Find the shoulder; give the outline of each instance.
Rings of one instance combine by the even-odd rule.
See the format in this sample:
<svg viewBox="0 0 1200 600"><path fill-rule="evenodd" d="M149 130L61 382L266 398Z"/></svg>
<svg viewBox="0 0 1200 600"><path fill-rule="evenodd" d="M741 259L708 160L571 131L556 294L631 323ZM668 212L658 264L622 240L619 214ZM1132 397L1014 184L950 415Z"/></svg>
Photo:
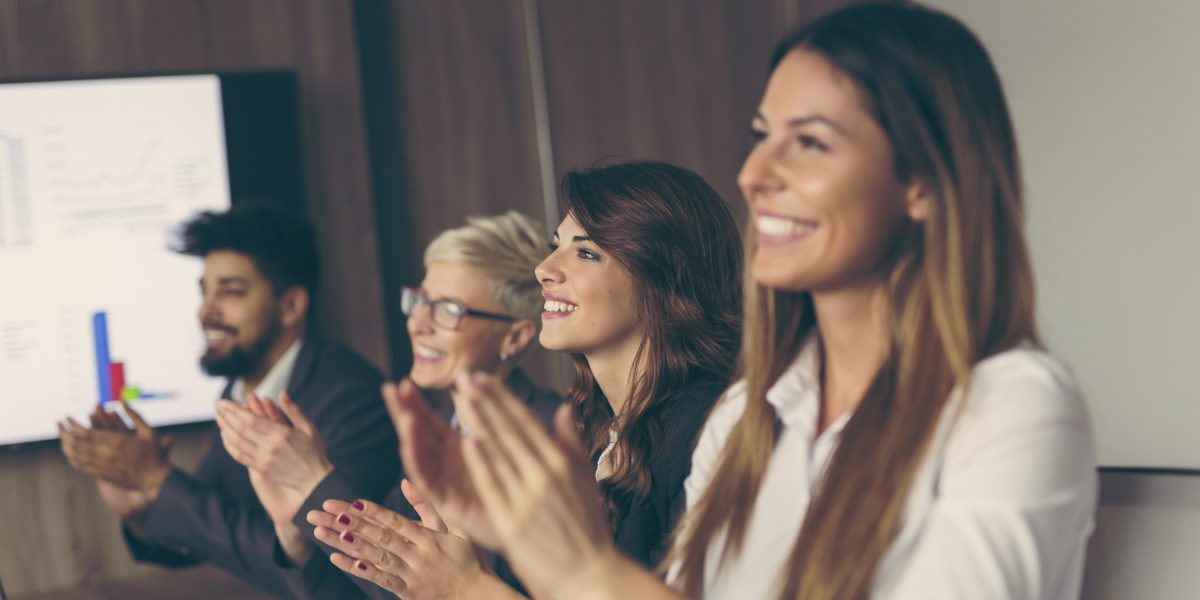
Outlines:
<svg viewBox="0 0 1200 600"><path fill-rule="evenodd" d="M727 387L727 383L714 379L703 379L689 383L676 392L670 400L670 404L663 412L663 421L664 442L671 450L689 454L701 430Z"/></svg>
<svg viewBox="0 0 1200 600"><path fill-rule="evenodd" d="M966 479L984 476L1010 487L1036 489L1059 489L1066 482L1074 481L1089 485L1094 475L1096 460L1091 420L1083 394L1067 366L1049 353L1028 345L1022 345L980 361L974 368L967 394L956 393L957 409L945 415L951 424L945 450L945 475Z"/></svg>
<svg viewBox="0 0 1200 600"><path fill-rule="evenodd" d="M311 339L305 341L301 349L302 356L307 353L310 359L307 363L313 378L332 378L352 380L363 383L378 384L383 378L378 369L356 352L340 343L319 339ZM298 360L297 367L303 362Z"/></svg>
<svg viewBox="0 0 1200 600"><path fill-rule="evenodd" d="M1029 345L1023 345L986 358L975 365L961 414L964 424L972 424L980 418L1012 420L1029 424L1048 421L1062 421L1086 424L1089 418L1083 395L1068 367L1053 355Z"/></svg>
<svg viewBox="0 0 1200 600"><path fill-rule="evenodd" d="M365 359L344 345L320 339L306 339L301 349L288 388L299 405L307 411L344 410L357 410L351 406L383 409L380 389L383 378L379 371Z"/></svg>

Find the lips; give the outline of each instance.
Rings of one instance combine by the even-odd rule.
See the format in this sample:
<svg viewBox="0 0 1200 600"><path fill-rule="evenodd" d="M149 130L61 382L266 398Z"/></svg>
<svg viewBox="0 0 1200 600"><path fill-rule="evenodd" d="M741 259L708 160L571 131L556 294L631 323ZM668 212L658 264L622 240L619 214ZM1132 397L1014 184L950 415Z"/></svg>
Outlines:
<svg viewBox="0 0 1200 600"><path fill-rule="evenodd" d="M202 324L203 331L206 341L210 344L223 342L232 339L236 334L236 329L222 324L208 322Z"/></svg>
<svg viewBox="0 0 1200 600"><path fill-rule="evenodd" d="M542 319L553 319L567 317L578 309L578 305L568 301L564 298L560 297L549 292L543 292L543 296L546 300L543 308Z"/></svg>
<svg viewBox="0 0 1200 600"><path fill-rule="evenodd" d="M756 233L756 240L761 244L770 245L791 242L807 237L818 228L818 223L810 220L774 214L762 213L756 213L754 222Z"/></svg>
<svg viewBox="0 0 1200 600"><path fill-rule="evenodd" d="M427 363L439 361L446 356L446 352L442 351L420 344L414 344L413 351L414 360L421 363Z"/></svg>

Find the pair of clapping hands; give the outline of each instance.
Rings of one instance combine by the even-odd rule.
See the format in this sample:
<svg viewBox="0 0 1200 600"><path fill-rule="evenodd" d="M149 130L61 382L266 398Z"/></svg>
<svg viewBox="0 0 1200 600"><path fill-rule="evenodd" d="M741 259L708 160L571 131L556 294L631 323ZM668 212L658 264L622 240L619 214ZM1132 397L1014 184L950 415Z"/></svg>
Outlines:
<svg viewBox="0 0 1200 600"><path fill-rule="evenodd" d="M402 483L403 492L423 519L419 524L376 504L363 500L348 502L332 498L306 516L318 539L340 550L330 560L342 570L375 583L403 597L453 597L456 590L480 591L478 575L483 574L471 542L504 554L522 581L540 597L568 598L589 586L589 576L599 576L617 556L600 505L594 475L584 454L569 406L562 406L555 418L555 433L548 432L519 398L491 374L461 374L456 380L455 405L465 433L461 435L430 408L411 381L384 384L383 395L400 440L402 461L411 480ZM222 400L217 411L223 442L232 457L250 469L253 482L273 520L290 522L301 503L331 469L314 426L284 394L278 411L270 402L252 398L242 407Z"/></svg>

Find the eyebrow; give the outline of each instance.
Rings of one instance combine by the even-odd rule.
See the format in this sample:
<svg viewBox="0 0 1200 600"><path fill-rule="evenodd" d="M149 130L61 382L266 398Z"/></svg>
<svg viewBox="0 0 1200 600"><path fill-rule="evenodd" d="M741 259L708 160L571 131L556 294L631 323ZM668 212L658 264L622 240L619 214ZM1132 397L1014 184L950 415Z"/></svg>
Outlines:
<svg viewBox="0 0 1200 600"><path fill-rule="evenodd" d="M572 236L572 243L579 242L585 242L593 240L588 236ZM553 239L560 239L560 234L556 231L553 235Z"/></svg>
<svg viewBox="0 0 1200 600"><path fill-rule="evenodd" d="M848 137L846 130L839 124L825 116L816 114L804 115L792 118L786 121L786 127L793 128L816 123L823 124L833 129L842 135ZM755 119L765 122L769 122L761 113L756 113Z"/></svg>

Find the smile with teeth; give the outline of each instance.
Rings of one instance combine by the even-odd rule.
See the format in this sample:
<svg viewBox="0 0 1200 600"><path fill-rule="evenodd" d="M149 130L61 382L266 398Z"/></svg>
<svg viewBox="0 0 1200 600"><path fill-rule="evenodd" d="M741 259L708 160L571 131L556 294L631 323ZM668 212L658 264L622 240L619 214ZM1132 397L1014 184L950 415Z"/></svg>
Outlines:
<svg viewBox="0 0 1200 600"><path fill-rule="evenodd" d="M807 235L816 229L816 224L770 215L763 214L755 217L755 227L760 236L765 236L771 238L793 238Z"/></svg>
<svg viewBox="0 0 1200 600"><path fill-rule="evenodd" d="M204 333L206 341L211 342L218 342L227 340L232 338L232 334L224 330L210 329L205 329Z"/></svg>
<svg viewBox="0 0 1200 600"><path fill-rule="evenodd" d="M553 300L547 300L544 305L544 311L551 313L567 313L574 312L579 306L565 302Z"/></svg>
<svg viewBox="0 0 1200 600"><path fill-rule="evenodd" d="M414 353L417 358L429 360L435 360L440 358L445 355L445 353L419 344L415 346L415 351Z"/></svg>

